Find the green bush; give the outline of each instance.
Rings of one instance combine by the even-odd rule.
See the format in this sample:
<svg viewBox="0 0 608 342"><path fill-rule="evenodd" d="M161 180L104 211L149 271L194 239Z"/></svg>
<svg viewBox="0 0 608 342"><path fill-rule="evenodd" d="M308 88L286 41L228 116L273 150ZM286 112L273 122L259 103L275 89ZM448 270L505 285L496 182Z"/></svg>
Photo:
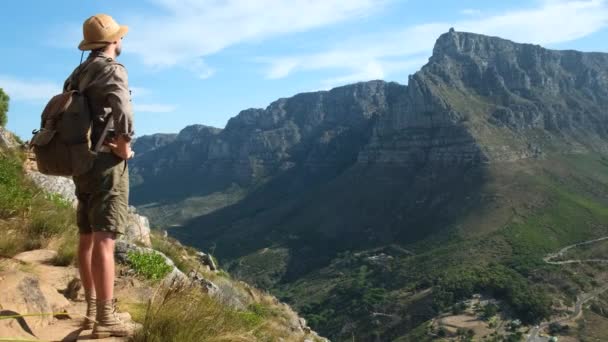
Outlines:
<svg viewBox="0 0 608 342"><path fill-rule="evenodd" d="M33 191L26 186L23 175L22 162L18 156L4 155L0 155L0 219L5 219L13 217L26 210L30 207L33 196Z"/></svg>
<svg viewBox="0 0 608 342"><path fill-rule="evenodd" d="M4 127L6 124L8 120L7 113L9 109L9 96L4 92L2 88L0 88L0 126Z"/></svg>
<svg viewBox="0 0 608 342"><path fill-rule="evenodd" d="M164 257L159 254L151 252L152 253L143 253L130 251L128 254L128 260L130 264L137 273L148 279L155 280L159 280L165 277L172 269L172 267L166 263Z"/></svg>

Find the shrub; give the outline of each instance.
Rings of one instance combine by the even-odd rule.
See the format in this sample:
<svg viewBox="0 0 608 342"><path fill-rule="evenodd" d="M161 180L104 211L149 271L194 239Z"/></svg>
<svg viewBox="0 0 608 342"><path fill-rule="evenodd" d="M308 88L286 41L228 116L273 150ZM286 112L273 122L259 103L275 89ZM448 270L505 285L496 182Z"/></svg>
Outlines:
<svg viewBox="0 0 608 342"><path fill-rule="evenodd" d="M128 254L128 260L133 269L140 275L148 279L155 280L159 280L165 277L172 269L172 267L166 263L164 257L156 253L143 253L130 251Z"/></svg>
<svg viewBox="0 0 608 342"><path fill-rule="evenodd" d="M30 207L33 196L33 191L25 186L21 161L17 156L8 156L0 154L0 219L5 219L13 217L26 210Z"/></svg>
<svg viewBox="0 0 608 342"><path fill-rule="evenodd" d="M6 124L8 120L7 113L9 109L9 96L4 92L2 88L0 88L0 126L4 127Z"/></svg>

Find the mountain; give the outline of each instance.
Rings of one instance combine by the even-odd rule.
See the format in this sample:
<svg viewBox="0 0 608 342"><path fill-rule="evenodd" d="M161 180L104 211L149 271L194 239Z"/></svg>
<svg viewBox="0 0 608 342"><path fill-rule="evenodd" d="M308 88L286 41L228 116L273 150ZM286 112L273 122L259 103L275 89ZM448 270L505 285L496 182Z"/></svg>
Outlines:
<svg viewBox="0 0 608 342"><path fill-rule="evenodd" d="M354 84L323 92L307 93L276 101L265 109L248 109L231 119L223 130L204 130L185 141L168 143L135 159L132 174L141 180L132 190L139 207L161 212L182 227L170 230L173 235L190 245L213 250L235 275L272 291L300 309L315 328L336 340L422 340L430 338L426 330L433 318L478 291L500 301L511 315L528 324L553 317L556 310L602 281L605 271L592 263L582 263L576 273L572 266L549 264L542 259L564 246L608 235L608 54L549 50L536 45L514 43L504 39L451 30L438 38L428 63L408 79L407 85L377 81Z"/></svg>

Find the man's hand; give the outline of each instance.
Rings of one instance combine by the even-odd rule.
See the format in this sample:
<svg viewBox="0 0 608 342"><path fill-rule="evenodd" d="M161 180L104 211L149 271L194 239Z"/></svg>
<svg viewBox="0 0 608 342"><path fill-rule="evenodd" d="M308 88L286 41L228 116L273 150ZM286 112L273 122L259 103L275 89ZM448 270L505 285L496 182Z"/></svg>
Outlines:
<svg viewBox="0 0 608 342"><path fill-rule="evenodd" d="M130 159L134 156L134 152L131 149L130 143L122 136L113 139L109 142L107 144L112 150L113 153L124 160Z"/></svg>

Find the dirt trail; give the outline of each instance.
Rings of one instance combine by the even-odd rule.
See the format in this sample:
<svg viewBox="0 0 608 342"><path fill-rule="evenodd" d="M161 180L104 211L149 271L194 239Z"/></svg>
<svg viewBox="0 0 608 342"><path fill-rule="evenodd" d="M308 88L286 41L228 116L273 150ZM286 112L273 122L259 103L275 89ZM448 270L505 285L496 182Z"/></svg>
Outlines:
<svg viewBox="0 0 608 342"><path fill-rule="evenodd" d="M608 259L576 259L557 261L553 261L553 259L558 258L564 255L568 251L573 248L581 246L595 243L603 241L608 240L608 236L599 238L570 245L563 248L559 251L555 253L550 254L543 258L544 262L555 265L569 264L578 263L608 263Z"/></svg>
<svg viewBox="0 0 608 342"><path fill-rule="evenodd" d="M548 341L548 339L543 337L538 336L539 332L543 329L554 323L563 323L576 320L580 318L583 312L583 305L608 290L608 284L589 293L579 295L575 304L573 313L567 317L545 322L531 329L527 342L541 342ZM608 240L608 236L582 242L567 246L555 253L550 254L543 258L544 262L549 264L558 265L580 263L608 263L608 259L575 259L559 261L553 261L553 259L563 256L570 249L581 246Z"/></svg>
<svg viewBox="0 0 608 342"><path fill-rule="evenodd" d="M57 253L50 250L36 250L19 254L12 259L6 259L0 260L0 280L3 290L0 296L0 315L5 316L19 314L49 312L68 312L69 318L60 319L55 318L51 315L41 316L30 316L18 319L0 319L0 341L15 340L44 341L92 341L91 331L83 331L81 327L83 322L86 305L82 300L68 300L58 292L65 289L67 284L78 273L74 267L62 267L52 266L50 262ZM107 338L94 341L118 342L127 341L127 338Z"/></svg>

